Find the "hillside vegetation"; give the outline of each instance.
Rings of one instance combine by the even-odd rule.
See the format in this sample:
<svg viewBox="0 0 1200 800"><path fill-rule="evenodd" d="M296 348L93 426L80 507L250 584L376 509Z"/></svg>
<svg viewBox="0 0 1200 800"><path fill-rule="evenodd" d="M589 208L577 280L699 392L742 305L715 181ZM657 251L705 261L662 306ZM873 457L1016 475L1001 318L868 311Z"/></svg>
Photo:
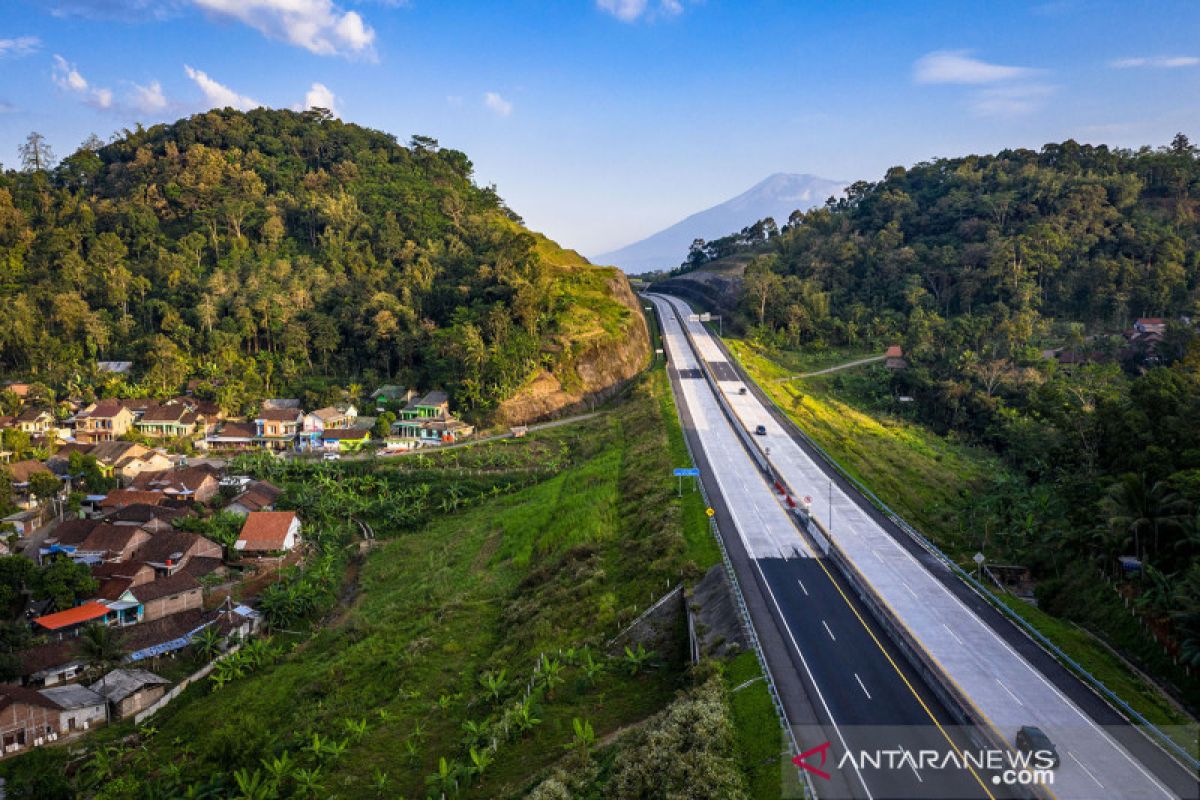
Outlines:
<svg viewBox="0 0 1200 800"><path fill-rule="evenodd" d="M308 527L319 528L327 561L354 565L339 588L336 567L304 587L321 600L300 617L273 602L263 604L276 629L270 639L255 641L139 729L125 722L86 738L82 755L51 747L5 764L12 797L148 798L153 797L531 797L698 798L778 797L780 731L762 681L729 691L758 674L753 654L743 653L725 677L716 662L688 669L683 618L645 649L608 641L672 585L695 579L719 559L698 494L677 498L670 470L683 447L664 371L656 369L609 412L577 425L383 464L313 465L248 458L243 465L287 486L287 502L301 508ZM371 522L381 542L358 563L345 511Z"/></svg>
<svg viewBox="0 0 1200 800"><path fill-rule="evenodd" d="M880 182L853 184L843 199L792 217L782 229L759 223L724 241L719 257L748 259L735 325L747 336L749 364L756 353L785 364L796 351L815 364L826 349L881 353L886 345L902 346L904 360L890 371L879 365L776 389L783 406L857 469L875 472L872 484L886 501L910 508L919 522L958 554L979 548L991 562L1030 566L1043 609L1087 625L1196 709L1200 702L1194 670L1200 664L1200 429L1194 422L1200 412L1200 155L1182 133L1168 147L1127 151L1070 143L892 168ZM991 450L1000 466L955 456L957 446L931 446L935 435ZM913 473L924 465L956 474L946 481ZM1140 560L1141 569L1121 570L1119 557ZM704 270L708 253L696 251L692 266ZM845 397L827 396L829 386L846 389Z"/></svg>
<svg viewBox="0 0 1200 800"><path fill-rule="evenodd" d="M573 354L562 343L580 335L601 347L646 340L641 316L620 290L625 281L615 270L598 268L525 229L492 188L475 185L468 156L418 135L406 147L387 134L341 122L320 111L226 110L130 132L107 145L94 138L56 166L0 173L0 373L40 381L61 394L85 393L114 380L95 372L95 360L132 360L138 390L160 394L174 393L190 376L210 379L214 396L232 413L317 375L371 384L386 380L449 389L456 407L484 414L518 392L543 368L571 377ZM643 365L630 357L620 377L627 378ZM605 389L582 380L585 392Z"/></svg>

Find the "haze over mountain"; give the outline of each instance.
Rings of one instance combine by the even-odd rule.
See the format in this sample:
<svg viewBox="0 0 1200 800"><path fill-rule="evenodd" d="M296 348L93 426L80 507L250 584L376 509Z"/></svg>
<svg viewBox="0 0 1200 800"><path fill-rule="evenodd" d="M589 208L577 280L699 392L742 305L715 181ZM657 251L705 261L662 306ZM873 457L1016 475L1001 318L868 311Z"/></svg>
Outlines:
<svg viewBox="0 0 1200 800"><path fill-rule="evenodd" d="M775 173L736 197L690 216L659 232L622 248L599 255L592 259L595 263L616 265L628 273L639 273L657 269L672 268L683 262L693 241L698 238L709 239L721 237L769 216L782 226L794 210L805 210L821 204L829 197L840 193L849 184L807 174Z"/></svg>

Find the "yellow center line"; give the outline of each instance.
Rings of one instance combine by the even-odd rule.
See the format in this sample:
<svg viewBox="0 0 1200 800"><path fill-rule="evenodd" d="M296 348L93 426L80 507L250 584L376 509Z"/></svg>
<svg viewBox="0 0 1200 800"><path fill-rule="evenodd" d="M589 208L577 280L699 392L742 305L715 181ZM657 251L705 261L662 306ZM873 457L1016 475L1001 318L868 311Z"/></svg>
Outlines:
<svg viewBox="0 0 1200 800"><path fill-rule="evenodd" d="M809 545L803 536L799 536L802 546L812 555L812 559L818 564L835 589L907 688L951 747L955 752L990 800L997 800L985 781L967 761L961 750L947 732L873 631L829 571L824 562ZM777 502L783 503L776 497Z"/></svg>

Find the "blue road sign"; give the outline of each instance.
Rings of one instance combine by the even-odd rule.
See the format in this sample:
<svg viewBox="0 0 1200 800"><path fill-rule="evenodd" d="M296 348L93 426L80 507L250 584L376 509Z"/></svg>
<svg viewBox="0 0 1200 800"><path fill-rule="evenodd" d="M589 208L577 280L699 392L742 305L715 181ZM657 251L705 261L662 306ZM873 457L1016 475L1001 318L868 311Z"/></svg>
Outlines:
<svg viewBox="0 0 1200 800"><path fill-rule="evenodd" d="M701 474L698 468L676 468L674 471L674 476L681 477L697 477Z"/></svg>

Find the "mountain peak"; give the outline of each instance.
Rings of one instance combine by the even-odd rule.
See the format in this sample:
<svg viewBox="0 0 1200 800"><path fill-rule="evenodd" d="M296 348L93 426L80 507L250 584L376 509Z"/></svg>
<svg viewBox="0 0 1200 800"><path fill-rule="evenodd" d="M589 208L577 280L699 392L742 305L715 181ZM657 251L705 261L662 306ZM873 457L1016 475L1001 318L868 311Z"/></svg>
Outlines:
<svg viewBox="0 0 1200 800"><path fill-rule="evenodd" d="M722 203L691 215L669 227L640 241L591 259L596 263L613 264L630 273L673 268L684 261L691 243L698 238L709 240L729 234L768 216L781 225L785 223L793 211L809 209L840 193L848 184L808 174L777 172L768 176L742 193Z"/></svg>

